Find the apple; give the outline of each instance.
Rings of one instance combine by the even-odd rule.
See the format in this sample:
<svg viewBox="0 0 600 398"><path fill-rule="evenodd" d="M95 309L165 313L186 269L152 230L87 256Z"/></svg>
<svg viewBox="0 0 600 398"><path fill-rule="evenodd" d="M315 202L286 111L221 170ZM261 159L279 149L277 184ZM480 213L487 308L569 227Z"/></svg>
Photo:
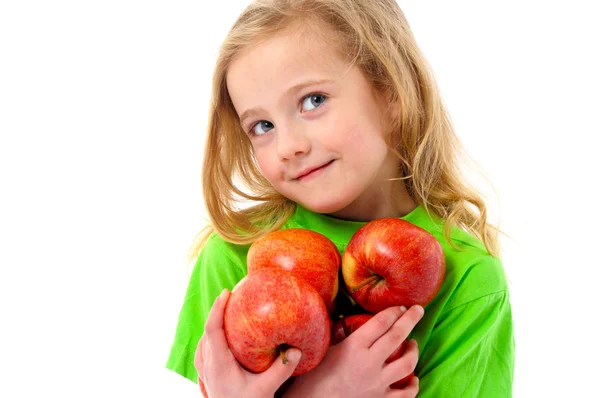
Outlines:
<svg viewBox="0 0 600 398"><path fill-rule="evenodd" d="M427 231L407 221L397 218L382 218L367 223L357 230L350 240L342 257L342 272L345 285L349 293L356 302L369 312L377 313L391 306L402 306L409 307L416 304L425 306L435 297L442 285L445 275L445 260L442 248L436 238Z"/></svg>
<svg viewBox="0 0 600 398"><path fill-rule="evenodd" d="M279 356L286 362L285 351L292 347L298 348L302 353L302 358L291 376L296 376L307 372L317 366L325 356L330 340L330 321L326 306L318 292L307 282L286 271L274 268L266 268L253 271L244 277L234 288L225 308L224 317L224 332L231 352L241 365L251 372L260 373L268 369Z"/></svg>
<svg viewBox="0 0 600 398"><path fill-rule="evenodd" d="M357 315L344 316L340 317L333 325L331 338L330 345L334 345L337 344L343 340L365 323L375 315L372 314L355 314Z"/></svg>
<svg viewBox="0 0 600 398"><path fill-rule="evenodd" d="M347 291L345 284L341 283L339 287L338 293L335 302L335 307L334 311L330 314L331 320L336 320L343 316L347 316L366 313L367 311L358 304L351 296ZM343 280L343 278L340 271L340 280Z"/></svg>
<svg viewBox="0 0 600 398"><path fill-rule="evenodd" d="M335 345L343 340L359 328L374 316L373 314L357 314L346 317L342 317L334 323L330 345ZM395 360L400 358L404 352L406 347L406 343L404 340L399 347L394 351L386 361L386 363L390 363ZM406 386L414 375L412 371L409 375L393 383L390 387L396 389L402 388Z"/></svg>
<svg viewBox="0 0 600 398"><path fill-rule="evenodd" d="M324 235L310 230L295 228L274 231L258 239L249 248L247 259L248 274L260 269L265 268L279 268L291 272L296 276L300 277L308 282L318 291L326 305L329 313L333 312L339 285L339 272L341 264L341 256L335 244Z"/></svg>

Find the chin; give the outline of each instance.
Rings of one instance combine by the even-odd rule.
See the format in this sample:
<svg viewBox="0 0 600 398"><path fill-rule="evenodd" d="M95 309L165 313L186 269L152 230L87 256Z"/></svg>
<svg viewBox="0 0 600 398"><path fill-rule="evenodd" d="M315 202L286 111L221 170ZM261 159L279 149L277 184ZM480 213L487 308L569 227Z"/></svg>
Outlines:
<svg viewBox="0 0 600 398"><path fill-rule="evenodd" d="M346 185L342 188L335 186L321 184L310 190L305 189L299 190L290 190L286 193L284 189L279 191L289 199L297 203L303 207L315 213L324 214L332 214L342 212L352 207L360 197L361 191L360 186L353 184Z"/></svg>
<svg viewBox="0 0 600 398"><path fill-rule="evenodd" d="M313 212L323 214L330 214L339 212L343 210L349 206L352 202L347 203L341 200L343 198L337 198L329 200L323 198L319 198L315 197L305 201L301 200L294 200L298 203L305 208Z"/></svg>

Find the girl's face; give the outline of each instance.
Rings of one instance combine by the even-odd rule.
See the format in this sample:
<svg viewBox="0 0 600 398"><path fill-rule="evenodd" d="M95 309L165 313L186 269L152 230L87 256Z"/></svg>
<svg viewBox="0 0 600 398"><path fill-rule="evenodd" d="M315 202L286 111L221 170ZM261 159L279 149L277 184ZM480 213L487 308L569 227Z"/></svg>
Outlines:
<svg viewBox="0 0 600 398"><path fill-rule="evenodd" d="M249 48L237 55L227 73L227 86L242 127L249 136L261 171L277 191L288 198L315 212L330 214L340 218L366 221L374 218L397 215L391 204L391 178L398 177L399 163L390 153L384 140L385 120L383 101L357 67L352 67L329 45L311 35L298 36L290 33L277 36L271 40Z"/></svg>

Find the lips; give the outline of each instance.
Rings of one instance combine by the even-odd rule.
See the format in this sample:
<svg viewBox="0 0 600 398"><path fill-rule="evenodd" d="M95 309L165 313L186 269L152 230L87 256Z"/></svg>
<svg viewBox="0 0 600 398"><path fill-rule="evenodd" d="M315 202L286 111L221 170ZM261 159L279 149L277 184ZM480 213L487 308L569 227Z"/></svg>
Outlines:
<svg viewBox="0 0 600 398"><path fill-rule="evenodd" d="M294 179L295 180L299 180L303 179L316 172L325 168L334 162L335 158L334 160L328 161L328 162L316 167L313 167L302 170Z"/></svg>

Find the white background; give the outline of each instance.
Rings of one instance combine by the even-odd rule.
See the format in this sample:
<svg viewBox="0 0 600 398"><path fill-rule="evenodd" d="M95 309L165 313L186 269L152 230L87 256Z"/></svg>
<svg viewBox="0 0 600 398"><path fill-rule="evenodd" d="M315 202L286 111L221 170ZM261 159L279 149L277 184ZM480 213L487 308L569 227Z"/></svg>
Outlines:
<svg viewBox="0 0 600 398"><path fill-rule="evenodd" d="M247 1L20 1L0 2L0 397L60 396L65 397L200 397L196 385L164 368L187 282L185 251L203 222L200 168L212 68L219 43ZM598 165L599 107L598 14L593 1L436 1L400 1L418 41L432 65L457 130L467 150L494 186L483 185L495 218L512 239L503 239L505 264L511 287L517 346L514 396L592 396L597 394L598 356L598 245Z"/></svg>

